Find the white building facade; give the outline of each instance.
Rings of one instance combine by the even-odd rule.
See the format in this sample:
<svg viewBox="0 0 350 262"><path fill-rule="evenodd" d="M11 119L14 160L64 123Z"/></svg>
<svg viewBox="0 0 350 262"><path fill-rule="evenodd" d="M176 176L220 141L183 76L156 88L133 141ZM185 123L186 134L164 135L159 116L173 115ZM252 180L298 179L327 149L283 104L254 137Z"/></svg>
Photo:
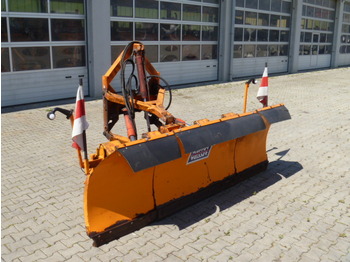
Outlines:
<svg viewBox="0 0 350 262"><path fill-rule="evenodd" d="M146 47L146 55L166 80L172 85L179 85L210 81L231 81L237 78L260 75L266 62L269 66L269 73L295 73L299 71L350 66L350 0L179 0L39 0L1 0L1 28L2 34L1 65L2 106L6 106L70 98L75 96L79 78L83 78L85 95L96 98L101 97L101 77L107 70L113 61L130 41L142 41ZM114 85L120 85L117 78Z"/></svg>

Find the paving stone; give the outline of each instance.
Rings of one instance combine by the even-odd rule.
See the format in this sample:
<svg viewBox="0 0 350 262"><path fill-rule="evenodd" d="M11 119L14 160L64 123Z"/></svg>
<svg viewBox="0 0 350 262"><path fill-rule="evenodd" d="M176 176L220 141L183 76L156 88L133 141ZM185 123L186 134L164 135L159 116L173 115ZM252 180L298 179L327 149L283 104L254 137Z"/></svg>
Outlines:
<svg viewBox="0 0 350 262"><path fill-rule="evenodd" d="M232 254L230 254L227 252L223 252L219 254L220 255L210 257L208 260L210 262L228 261L236 261L237 256Z"/></svg>
<svg viewBox="0 0 350 262"><path fill-rule="evenodd" d="M149 242L145 244L138 248L138 252L143 253L141 254L148 255L150 253L159 249L159 247L151 242Z"/></svg>
<svg viewBox="0 0 350 262"><path fill-rule="evenodd" d="M198 253L198 250L195 249L188 245L185 245L182 249L174 252L172 252L172 254L178 257L184 261L188 261L186 260L192 255Z"/></svg>
<svg viewBox="0 0 350 262"><path fill-rule="evenodd" d="M156 254L164 259L166 259L170 253L177 251L178 249L169 243L165 243L165 245L161 248L154 251L155 253Z"/></svg>
<svg viewBox="0 0 350 262"><path fill-rule="evenodd" d="M35 261L45 258L45 254L40 250L36 250L32 252L28 255L24 257L20 257L20 260L23 261Z"/></svg>
<svg viewBox="0 0 350 262"><path fill-rule="evenodd" d="M167 256L168 257L161 261L168 262L182 262L183 260L172 254L170 254Z"/></svg>
<svg viewBox="0 0 350 262"><path fill-rule="evenodd" d="M249 244L248 246L247 244L243 242L238 240L237 243L234 244L230 246L225 247L224 250L227 250L233 254L240 255L242 251L242 250L247 249L249 248Z"/></svg>

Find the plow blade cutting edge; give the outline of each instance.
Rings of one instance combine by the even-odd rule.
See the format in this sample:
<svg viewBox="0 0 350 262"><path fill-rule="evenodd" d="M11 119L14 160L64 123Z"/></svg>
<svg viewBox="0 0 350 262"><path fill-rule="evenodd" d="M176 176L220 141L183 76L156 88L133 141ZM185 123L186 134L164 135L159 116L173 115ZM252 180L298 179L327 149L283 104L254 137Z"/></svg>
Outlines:
<svg viewBox="0 0 350 262"><path fill-rule="evenodd" d="M117 150L111 151L111 147L115 148L112 141L101 145L98 151L111 152L87 177L84 198L85 218L88 235L94 240L94 245L99 246L136 230L156 220L160 219L215 193L266 169L268 163L266 151L266 139L270 124L290 119L289 111L282 104L239 115L230 115L214 121L205 120L191 126L181 128L148 140L142 139L119 146Z"/></svg>

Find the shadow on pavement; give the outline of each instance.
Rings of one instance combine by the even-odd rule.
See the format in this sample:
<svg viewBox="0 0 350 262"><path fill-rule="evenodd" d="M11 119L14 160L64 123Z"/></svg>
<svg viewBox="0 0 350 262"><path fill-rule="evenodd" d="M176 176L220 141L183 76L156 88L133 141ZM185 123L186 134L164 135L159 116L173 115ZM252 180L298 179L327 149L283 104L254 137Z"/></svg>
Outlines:
<svg viewBox="0 0 350 262"><path fill-rule="evenodd" d="M179 230L184 229L210 216L219 211L220 212L226 209L230 208L239 203L282 180L283 179L287 179L303 169L302 165L298 162L290 161L285 161L280 159L288 153L289 149L275 153L276 155L280 156L278 159L269 163L267 170L252 177L234 186L195 204L168 217L150 225L159 225L170 224L178 226ZM274 148L270 150L277 149L278 148Z"/></svg>

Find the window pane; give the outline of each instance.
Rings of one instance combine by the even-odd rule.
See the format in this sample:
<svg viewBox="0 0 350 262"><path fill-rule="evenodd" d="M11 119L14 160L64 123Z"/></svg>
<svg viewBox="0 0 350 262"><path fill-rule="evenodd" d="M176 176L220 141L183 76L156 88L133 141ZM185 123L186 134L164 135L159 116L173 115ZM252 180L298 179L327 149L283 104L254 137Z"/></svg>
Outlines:
<svg viewBox="0 0 350 262"><path fill-rule="evenodd" d="M272 0L271 7L271 11L273 11L280 12L281 10L281 0Z"/></svg>
<svg viewBox="0 0 350 262"><path fill-rule="evenodd" d="M282 10L280 10L284 13L286 13L290 14L291 12L291 2L287 2L283 1L282 4Z"/></svg>
<svg viewBox="0 0 350 262"><path fill-rule="evenodd" d="M165 41L180 41L180 37L181 31L180 33L181 25L179 24L160 24L160 40Z"/></svg>
<svg viewBox="0 0 350 262"><path fill-rule="evenodd" d="M309 45L305 45L303 49L303 54L306 55L310 55L311 46Z"/></svg>
<svg viewBox="0 0 350 262"><path fill-rule="evenodd" d="M236 0L236 6L239 7L244 7L244 0Z"/></svg>
<svg viewBox="0 0 350 262"><path fill-rule="evenodd" d="M244 7L248 8L257 9L258 5L258 1L256 0L246 0L246 6Z"/></svg>
<svg viewBox="0 0 350 262"><path fill-rule="evenodd" d="M257 41L268 41L268 30L266 29L260 29L262 30L258 30L258 34Z"/></svg>
<svg viewBox="0 0 350 262"><path fill-rule="evenodd" d="M350 23L350 14L344 13L343 16L343 22Z"/></svg>
<svg viewBox="0 0 350 262"><path fill-rule="evenodd" d="M235 45L234 48L233 54L233 58L242 58L242 45Z"/></svg>
<svg viewBox="0 0 350 262"><path fill-rule="evenodd" d="M161 2L160 18L163 19L180 20L181 18L181 5L177 3L175 3Z"/></svg>
<svg viewBox="0 0 350 262"><path fill-rule="evenodd" d="M217 59L217 45L202 45L202 60L215 59Z"/></svg>
<svg viewBox="0 0 350 262"><path fill-rule="evenodd" d="M280 48L279 52L280 51L279 55L282 56L287 56L288 54L288 45L282 45L281 44Z"/></svg>
<svg viewBox="0 0 350 262"><path fill-rule="evenodd" d="M218 39L218 27L216 26L202 26L202 41L217 41Z"/></svg>
<svg viewBox="0 0 350 262"><path fill-rule="evenodd" d="M288 42L289 40L289 31L281 31L280 34L280 41L283 42Z"/></svg>
<svg viewBox="0 0 350 262"><path fill-rule="evenodd" d="M315 43L318 43L319 41L319 35L318 34L314 34L313 37L313 41L311 42Z"/></svg>
<svg viewBox="0 0 350 262"><path fill-rule="evenodd" d="M324 54L325 52L325 46L324 45L320 45L319 48L319 54Z"/></svg>
<svg viewBox="0 0 350 262"><path fill-rule="evenodd" d="M307 13L306 9L307 11L307 7L308 6L304 5L302 7L302 16L307 16L306 11Z"/></svg>
<svg viewBox="0 0 350 262"><path fill-rule="evenodd" d="M185 41L199 41L200 39L200 26L198 25L183 25L182 34L182 40Z"/></svg>
<svg viewBox="0 0 350 262"><path fill-rule="evenodd" d="M201 59L200 58L200 46L198 45L183 45L182 48L182 61L197 60Z"/></svg>
<svg viewBox="0 0 350 262"><path fill-rule="evenodd" d="M346 37L347 36L343 35L341 37L341 43L346 43Z"/></svg>
<svg viewBox="0 0 350 262"><path fill-rule="evenodd" d="M315 8L315 17L318 18L322 18L322 9L320 8Z"/></svg>
<svg viewBox="0 0 350 262"><path fill-rule="evenodd" d="M184 4L183 7L183 20L192 21L201 21L201 7L199 6L194 5L190 5Z"/></svg>
<svg viewBox="0 0 350 262"><path fill-rule="evenodd" d="M346 46L344 45L340 47L340 51L338 52L342 53L346 53Z"/></svg>
<svg viewBox="0 0 350 262"><path fill-rule="evenodd" d="M321 18L325 19L329 19L329 10L323 9L321 11Z"/></svg>
<svg viewBox="0 0 350 262"><path fill-rule="evenodd" d="M245 19L245 24L250 25L257 25L257 13L255 12L246 12Z"/></svg>
<svg viewBox="0 0 350 262"><path fill-rule="evenodd" d="M9 3L9 11L14 12L30 12L43 13L47 13L47 0L10 0Z"/></svg>
<svg viewBox="0 0 350 262"><path fill-rule="evenodd" d="M145 48L145 54L148 59L151 63L158 62L158 46L156 45L146 45Z"/></svg>
<svg viewBox="0 0 350 262"><path fill-rule="evenodd" d="M349 12L350 12L350 3L344 3L344 11Z"/></svg>
<svg viewBox="0 0 350 262"><path fill-rule="evenodd" d="M110 5L111 3L111 16L128 17L132 17L133 15L133 0L111 0Z"/></svg>
<svg viewBox="0 0 350 262"><path fill-rule="evenodd" d="M72 1L62 0L51 0L50 3L50 4L51 13L55 13L74 14L84 14L84 0L76 0Z"/></svg>
<svg viewBox="0 0 350 262"><path fill-rule="evenodd" d="M158 39L158 24L154 23L146 23L139 22L135 23L135 38L136 40L145 41L151 41L153 40L157 41Z"/></svg>
<svg viewBox="0 0 350 262"><path fill-rule="evenodd" d="M244 41L256 41L256 29L248 28L244 30Z"/></svg>
<svg viewBox="0 0 350 262"><path fill-rule="evenodd" d="M277 30L270 30L270 32L269 41L274 42L278 42L279 40L279 31Z"/></svg>
<svg viewBox="0 0 350 262"><path fill-rule="evenodd" d="M320 24L320 29L326 31L328 30L328 22L324 21L321 21Z"/></svg>
<svg viewBox="0 0 350 262"><path fill-rule="evenodd" d="M203 6L203 22L218 22L218 8L214 7L209 7Z"/></svg>
<svg viewBox="0 0 350 262"><path fill-rule="evenodd" d="M269 48L269 56L278 56L278 45L270 45Z"/></svg>
<svg viewBox="0 0 350 262"><path fill-rule="evenodd" d="M314 17L315 9L315 8L311 6L307 6L307 10L306 13L308 17Z"/></svg>
<svg viewBox="0 0 350 262"><path fill-rule="evenodd" d="M7 25L7 21L5 17L2 17L1 20L1 42L8 42L8 38Z"/></svg>
<svg viewBox="0 0 350 262"><path fill-rule="evenodd" d="M219 2L219 0L203 0L203 2L211 3L218 4Z"/></svg>
<svg viewBox="0 0 350 262"><path fill-rule="evenodd" d="M325 54L330 54L331 52L331 47L332 46L328 45L326 46L325 47ZM347 53L350 53L350 46L348 46L347 49Z"/></svg>
<svg viewBox="0 0 350 262"><path fill-rule="evenodd" d="M53 63L53 67L55 68L59 68L76 67L85 66L85 46L59 46L55 47L56 46L52 47Z"/></svg>
<svg viewBox="0 0 350 262"><path fill-rule="evenodd" d="M305 29L310 29L310 31L313 27L313 20L309 19L307 19L306 22Z"/></svg>
<svg viewBox="0 0 350 262"><path fill-rule="evenodd" d="M305 35L304 42L311 42L312 37L312 33L308 32L305 32Z"/></svg>
<svg viewBox="0 0 350 262"><path fill-rule="evenodd" d="M290 17L286 16L281 16L279 20L278 25L279 27L283 27L288 28L289 26Z"/></svg>
<svg viewBox="0 0 350 262"><path fill-rule="evenodd" d="M84 27L84 20L76 19L51 19L51 26L52 40L55 41L81 41L85 40Z"/></svg>
<svg viewBox="0 0 350 262"><path fill-rule="evenodd" d="M9 48L1 48L1 72L10 72L10 65L9 52Z"/></svg>
<svg viewBox="0 0 350 262"><path fill-rule="evenodd" d="M258 25L263 26L269 26L269 14L259 13L258 18Z"/></svg>
<svg viewBox="0 0 350 262"><path fill-rule="evenodd" d="M279 23L280 16L276 15L271 15L270 18L270 26L277 27L278 25L278 21Z"/></svg>
<svg viewBox="0 0 350 262"><path fill-rule="evenodd" d="M234 35L234 41L243 41L243 28L235 28Z"/></svg>
<svg viewBox="0 0 350 262"><path fill-rule="evenodd" d="M333 31L334 25L334 23L330 22L328 22L328 31Z"/></svg>
<svg viewBox="0 0 350 262"><path fill-rule="evenodd" d="M160 48L160 61L163 62L170 62L179 61L180 59L180 46L178 45L161 45Z"/></svg>
<svg viewBox="0 0 350 262"><path fill-rule="evenodd" d="M135 3L135 8L136 8L135 12L135 16L138 18L148 18L157 19L158 17L158 1L152 0L137 0Z"/></svg>
<svg viewBox="0 0 350 262"><path fill-rule="evenodd" d="M320 30L320 27L321 25L319 20L314 20L314 25L313 23L314 27L313 29L316 30Z"/></svg>
<svg viewBox="0 0 350 262"><path fill-rule="evenodd" d="M325 43L326 41L326 34L322 33L320 35L320 41L321 43Z"/></svg>
<svg viewBox="0 0 350 262"><path fill-rule="evenodd" d="M19 47L15 48L12 48L13 71L35 70L46 69L50 69L50 52L49 47Z"/></svg>
<svg viewBox="0 0 350 262"><path fill-rule="evenodd" d="M242 11L236 10L235 17L235 24L243 24L243 18L244 12Z"/></svg>
<svg viewBox="0 0 350 262"><path fill-rule="evenodd" d="M257 45L257 57L264 57L268 56L268 46L266 45Z"/></svg>
<svg viewBox="0 0 350 262"><path fill-rule="evenodd" d="M259 0L259 9L262 10L268 10L269 12L270 8L270 0Z"/></svg>
<svg viewBox="0 0 350 262"><path fill-rule="evenodd" d="M111 41L132 41L133 39L133 23L131 22L122 22L112 21L111 24Z"/></svg>
<svg viewBox="0 0 350 262"><path fill-rule="evenodd" d="M300 35L300 42L304 42L304 37L305 33L303 32L301 32Z"/></svg>
<svg viewBox="0 0 350 262"><path fill-rule="evenodd" d="M317 45L313 45L312 48L312 55L317 55L318 53L318 46Z"/></svg>
<svg viewBox="0 0 350 262"><path fill-rule="evenodd" d="M302 45L300 45L299 50L299 55L303 55L303 51L304 53L303 48L305 46Z"/></svg>
<svg viewBox="0 0 350 262"><path fill-rule="evenodd" d="M243 57L248 58L255 57L255 45L244 45L243 48Z"/></svg>
<svg viewBox="0 0 350 262"><path fill-rule="evenodd" d="M49 41L48 28L48 20L43 18L10 18L10 23L11 41L15 42L24 41Z"/></svg>
<svg viewBox="0 0 350 262"><path fill-rule="evenodd" d="M111 63L112 63L116 60L123 50L124 50L125 46L111 46Z"/></svg>
<svg viewBox="0 0 350 262"><path fill-rule="evenodd" d="M5 0L1 0L1 11L6 11L6 1Z"/></svg>

